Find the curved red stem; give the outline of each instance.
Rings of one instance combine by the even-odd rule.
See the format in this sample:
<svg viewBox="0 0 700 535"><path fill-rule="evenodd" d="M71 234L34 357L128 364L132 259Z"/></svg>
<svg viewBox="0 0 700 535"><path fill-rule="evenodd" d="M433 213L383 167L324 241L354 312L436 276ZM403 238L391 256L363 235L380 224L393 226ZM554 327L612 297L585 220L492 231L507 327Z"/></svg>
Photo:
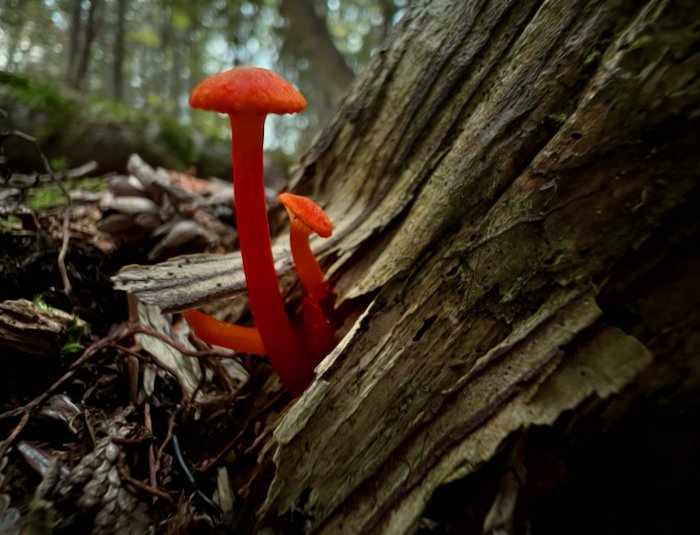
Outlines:
<svg viewBox="0 0 700 535"><path fill-rule="evenodd" d="M303 299L302 305L303 317L303 331L304 341L306 348L315 360L319 362L332 351L336 344L335 335L335 327L330 321L318 301L313 296L307 295Z"/></svg>
<svg viewBox="0 0 700 535"><path fill-rule="evenodd" d="M324 279L323 273L310 247L308 227L292 216L290 227L290 246L293 259L298 275L300 281L307 293L319 301L326 297L331 287Z"/></svg>
<svg viewBox="0 0 700 535"><path fill-rule="evenodd" d="M190 327L201 340L207 343L225 347L238 352L265 355L265 350L257 328L236 325L220 320L196 310L187 310L182 313Z"/></svg>

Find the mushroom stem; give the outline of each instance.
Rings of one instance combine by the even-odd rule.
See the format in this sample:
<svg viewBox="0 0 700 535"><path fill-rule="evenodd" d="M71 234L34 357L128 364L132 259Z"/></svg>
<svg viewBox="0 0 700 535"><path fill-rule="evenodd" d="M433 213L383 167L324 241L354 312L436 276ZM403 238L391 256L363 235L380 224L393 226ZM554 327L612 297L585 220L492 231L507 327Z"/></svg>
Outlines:
<svg viewBox="0 0 700 535"><path fill-rule="evenodd" d="M323 273L312 251L309 240L310 234L309 227L300 221L295 217L291 217L290 230L290 246L293 259L298 275L300 281L306 292L318 301L324 299L329 292L330 286L324 279Z"/></svg>
<svg viewBox="0 0 700 535"><path fill-rule="evenodd" d="M231 324L208 315L196 310L189 310L182 313L192 330L204 342L228 348L238 352L265 355L265 350L257 329L253 327L248 327Z"/></svg>
<svg viewBox="0 0 700 535"><path fill-rule="evenodd" d="M306 350L318 361L325 357L335 346L335 328L321 306L321 300L327 297L331 287L324 279L323 274L311 249L309 241L310 236L315 233L322 237L330 237L333 229L332 223L323 210L309 198L289 193L282 193L277 197L287 210L290 220L290 246L294 263L301 283L307 294L302 302L303 318L303 327L302 336Z"/></svg>
<svg viewBox="0 0 700 535"><path fill-rule="evenodd" d="M303 320L303 334L305 347L316 361L319 362L332 351L336 344L335 335L335 327L332 325L317 299L310 295L305 295L302 302Z"/></svg>
<svg viewBox="0 0 700 535"><path fill-rule="evenodd" d="M265 114L253 113L231 114L234 197L238 235L251 310L266 353L284 385L294 393L306 387L313 371L313 362L294 334L285 311L277 280L271 248L264 191L262 150Z"/></svg>

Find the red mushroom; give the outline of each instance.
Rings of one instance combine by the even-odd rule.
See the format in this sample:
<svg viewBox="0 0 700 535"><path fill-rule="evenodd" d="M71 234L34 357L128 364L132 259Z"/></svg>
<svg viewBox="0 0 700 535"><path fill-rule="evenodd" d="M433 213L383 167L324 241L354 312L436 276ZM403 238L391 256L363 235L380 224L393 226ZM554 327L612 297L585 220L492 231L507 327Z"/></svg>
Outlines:
<svg viewBox="0 0 700 535"><path fill-rule="evenodd" d="M305 99L288 83L275 73L264 69L249 67L239 67L212 76L195 87L189 101L192 107L228 114L231 122L234 195L238 233L251 310L264 347L273 367L288 390L297 393L307 385L313 370L313 362L294 334L285 311L279 288L272 255L264 191L262 149L265 117L269 113L283 114L299 112L305 108Z"/></svg>
<svg viewBox="0 0 700 535"><path fill-rule="evenodd" d="M302 334L305 346L307 350L315 360L315 362L319 362L332 351L336 344L335 333L335 326L331 323L318 300L312 296L308 295L303 297L302 307L303 317Z"/></svg>
<svg viewBox="0 0 700 535"><path fill-rule="evenodd" d="M290 218L290 244L293 260L301 283L308 295L304 297L302 305L303 317L303 337L306 348L316 360L320 360L330 352L335 344L335 329L320 305L329 292L331 286L325 281L320 267L310 247L309 238L314 232L323 238L331 236L333 228L332 223L323 210L311 199L289 193L282 193L277 197L285 207Z"/></svg>
<svg viewBox="0 0 700 535"><path fill-rule="evenodd" d="M329 291L330 286L324 279L323 274L310 247L309 237L315 233L324 238L331 236L333 228L332 223L323 210L313 201L309 198L289 193L282 193L277 197L285 207L290 218L290 244L293 260L301 283L307 293L319 301L325 298Z"/></svg>

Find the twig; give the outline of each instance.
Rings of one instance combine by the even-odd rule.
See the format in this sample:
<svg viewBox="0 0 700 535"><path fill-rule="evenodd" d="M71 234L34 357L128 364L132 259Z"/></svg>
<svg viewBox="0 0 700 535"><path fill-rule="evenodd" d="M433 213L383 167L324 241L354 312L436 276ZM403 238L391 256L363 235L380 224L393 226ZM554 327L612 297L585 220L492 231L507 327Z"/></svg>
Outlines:
<svg viewBox="0 0 700 535"><path fill-rule="evenodd" d="M136 438L127 438L115 436L111 436L111 441L115 444L123 446L131 446L140 445L153 440L153 436L149 434L144 434Z"/></svg>
<svg viewBox="0 0 700 535"><path fill-rule="evenodd" d="M137 352L117 344L113 347L119 351L123 352L128 355L145 362L152 364L175 378L180 389L183 401L189 400L190 397L184 387L177 379L177 377L172 370L160 364L156 359L151 356L144 356Z"/></svg>
<svg viewBox="0 0 700 535"><path fill-rule="evenodd" d="M173 436L175 425L175 420L176 416L180 411L180 409L173 411L168 420L168 425L165 439L163 441L157 452L156 461L156 466L157 470L160 470L160 465L164 449L171 440Z"/></svg>
<svg viewBox="0 0 700 535"><path fill-rule="evenodd" d="M124 465L123 457L122 455L117 465L118 472L121 478L140 490L165 500L174 506L175 503L174 499L165 491L153 486L147 484L131 476L127 471Z"/></svg>
<svg viewBox="0 0 700 535"><path fill-rule="evenodd" d="M142 334L155 337L186 355L197 358L213 357L231 358L230 354L213 350L197 351L190 350L170 339L164 334L133 324L122 324L110 335L98 340L86 348L82 355L71 364L68 370L45 391L24 405L0 414L0 420L22 415L21 419L10 434L0 445L0 456L17 437L27 423L30 413L49 398L54 392L74 375L77 369L96 353L106 348L115 346L119 349L128 353L132 353L128 349L118 346L117 343L124 338L138 334Z"/></svg>
<svg viewBox="0 0 700 535"><path fill-rule="evenodd" d="M157 338L187 356L193 357L198 359L211 357L228 358L233 358L234 355L222 351L212 350L191 350L174 341L164 334L154 330L138 325L134 325L130 330L130 334L143 334Z"/></svg>
<svg viewBox="0 0 700 535"><path fill-rule="evenodd" d="M99 340L87 347L81 356L72 363L67 371L44 392L23 406L17 408L0 414L0 420L17 416L21 414L23 416L9 435L0 445L0 459L4 455L7 449L13 442L21 432L26 425L32 411L49 398L52 393L73 376L78 367L88 360L95 353L113 343L113 339L119 339L119 332L115 332L114 334Z"/></svg>
<svg viewBox="0 0 700 535"><path fill-rule="evenodd" d="M212 457L210 457L200 462L196 467L196 471L201 472L206 472L219 462L223 456L229 452L235 446L248 430L248 428L253 420L260 415L266 412L286 394L284 390L274 396L258 410L256 414L250 416L244 423L240 431ZM249 450L244 453L250 453Z"/></svg>
<svg viewBox="0 0 700 535"><path fill-rule="evenodd" d="M123 324L114 333L95 342L86 348L82 355L71 364L67 372L56 381L43 393L24 405L0 414L0 420L17 416L26 411L31 411L46 400L49 396L74 374L76 369L91 357L96 352L111 346L140 358L144 357L121 346L117 346L117 342L124 338L137 334L142 334L156 337L170 346L188 356L199 358L212 357L231 358L230 354L214 350L193 351L171 340L166 336L158 332L136 325Z"/></svg>
<svg viewBox="0 0 700 535"><path fill-rule="evenodd" d="M26 404L17 408L0 414L0 420L17 416L26 412L30 412L44 401L65 382L72 377L76 370L81 365L97 352L111 345L117 340L121 339L125 335L123 332L124 326L112 334L98 340L86 348L82 355L72 363L67 371L44 392Z"/></svg>
<svg viewBox="0 0 700 535"><path fill-rule="evenodd" d="M148 459L149 471L150 485L155 488L157 484L156 451L154 443L152 441L148 446ZM147 430L153 435L151 412L150 405L147 400L144 404L144 424Z"/></svg>
<svg viewBox="0 0 700 535"><path fill-rule="evenodd" d="M72 201L69 193L63 182L59 180L54 173L47 158L41 149L35 137L27 134L19 130L2 131L3 136L14 136L24 140L34 145L47 173L52 181L59 189L66 200L66 206L63 217L62 238L62 243L57 260L59 273L60 273L66 295L70 296L72 288L67 272L65 264L65 259L68 249L70 237L69 226L72 207Z"/></svg>
<svg viewBox="0 0 700 535"><path fill-rule="evenodd" d="M0 445L0 459L4 458L6 452L9 447L21 432L26 425L29 419L29 411L26 411L23 415L21 419L15 427L10 434Z"/></svg>

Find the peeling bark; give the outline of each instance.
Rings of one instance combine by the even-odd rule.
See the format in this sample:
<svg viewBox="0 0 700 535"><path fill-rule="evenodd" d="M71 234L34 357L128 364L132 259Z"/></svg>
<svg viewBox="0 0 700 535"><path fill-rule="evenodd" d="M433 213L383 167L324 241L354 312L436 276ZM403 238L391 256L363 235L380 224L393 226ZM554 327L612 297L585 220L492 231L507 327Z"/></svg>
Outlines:
<svg viewBox="0 0 700 535"><path fill-rule="evenodd" d="M274 478L259 513L262 525L303 518L306 530L324 533L403 533L417 530L425 505L436 488L480 468L512 432L535 425L547 425L591 398L608 399L653 365L650 336L636 338L611 324L608 280L644 250L662 266L669 255L697 240L697 225L687 221L698 192L699 161L687 157L698 143L698 35L689 21L698 20L698 7L688 2L470 2L419 2L404 18L390 43L356 83L336 118L303 160L294 178L296 192L313 195L336 223L336 233L324 253L340 303L371 296L371 305L317 371L317 380L282 419L263 459L274 464ZM658 242L668 218L681 218L673 245ZM650 275L652 264L637 266L636 279ZM683 300L697 306L698 291L690 291ZM595 303L606 299L607 311Z"/></svg>
<svg viewBox="0 0 700 535"><path fill-rule="evenodd" d="M422 0L407 12L387 45L355 83L334 119L303 159L293 178L293 191L313 196L335 222L335 236L318 247L340 305L355 312L340 344L318 368L316 380L283 416L261 453L261 468L249 500L259 506L258 525L325 533L404 533L418 530L427 503L440 487L480 470L515 433L556 422L566 411L580 416L601 402L620 415L637 398L671 384L677 393L697 388L700 369L690 357L699 353L700 299L694 280L699 267L697 214L700 166L695 155L700 139L699 35L692 22L700 19L700 5L689 1L538 2Z"/></svg>

